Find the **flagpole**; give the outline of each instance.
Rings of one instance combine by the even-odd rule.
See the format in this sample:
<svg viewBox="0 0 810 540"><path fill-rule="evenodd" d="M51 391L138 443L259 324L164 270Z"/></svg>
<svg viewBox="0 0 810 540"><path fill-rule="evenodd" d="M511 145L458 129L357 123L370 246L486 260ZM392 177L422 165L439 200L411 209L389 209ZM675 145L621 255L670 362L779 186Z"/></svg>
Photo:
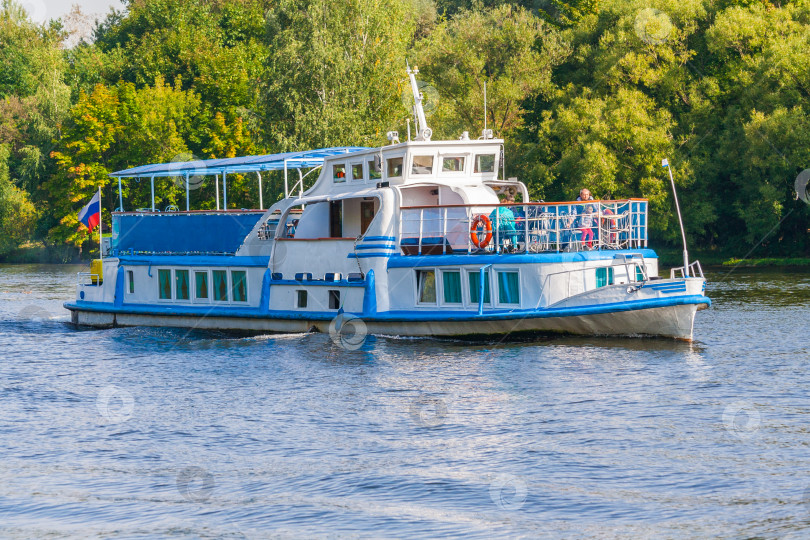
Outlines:
<svg viewBox="0 0 810 540"><path fill-rule="evenodd" d="M687 247L685 232L677 195L673 176L672 169L667 158L662 161L662 166L668 169L672 188L681 231L682 235L683 247L684 271L684 277L689 277L689 267Z"/></svg>
<svg viewBox="0 0 810 540"><path fill-rule="evenodd" d="M99 223L98 227L99 231L99 258L103 260L102 234L102 218L101 191L101 185L98 189L99 201Z"/></svg>

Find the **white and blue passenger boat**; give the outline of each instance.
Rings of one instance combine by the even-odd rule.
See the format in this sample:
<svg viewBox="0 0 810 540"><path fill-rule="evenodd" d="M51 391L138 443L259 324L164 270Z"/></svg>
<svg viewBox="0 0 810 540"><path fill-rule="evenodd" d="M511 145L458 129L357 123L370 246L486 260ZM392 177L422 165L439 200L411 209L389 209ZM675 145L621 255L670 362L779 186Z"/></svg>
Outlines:
<svg viewBox="0 0 810 540"><path fill-rule="evenodd" d="M65 304L75 324L101 327L143 325L268 332L335 331L335 320L359 319L369 333L414 336L473 336L541 332L611 335L649 335L691 339L696 311L709 307L702 270L697 262L672 270L667 278L660 277L656 253L648 247L648 203L643 199L549 203L530 202L526 186L515 178L503 178L503 142L485 130L481 138L433 141L425 119L413 72L409 72L415 97L416 137L402 143L392 131L389 145L378 148L343 147L274 155L145 166L114 173L119 183L120 210L112 214L113 235L102 262L80 276L76 300ZM227 207L228 174L261 173L283 169L286 197L265 210L238 210ZM155 179L169 177L186 183L186 211L157 211L154 204ZM217 211L194 211L189 206L189 178L209 175L216 183ZM123 211L122 180L135 178L151 180L152 208L132 212ZM313 186L304 192L306 172L320 172ZM287 189L289 172L297 171L297 184Z"/></svg>

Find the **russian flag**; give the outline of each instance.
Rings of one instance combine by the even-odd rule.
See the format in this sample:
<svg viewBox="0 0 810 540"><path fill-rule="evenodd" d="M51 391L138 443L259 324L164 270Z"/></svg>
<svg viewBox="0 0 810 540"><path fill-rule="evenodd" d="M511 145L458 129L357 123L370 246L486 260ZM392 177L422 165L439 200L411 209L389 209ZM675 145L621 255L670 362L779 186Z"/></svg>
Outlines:
<svg viewBox="0 0 810 540"><path fill-rule="evenodd" d="M91 231L99 224L100 218L100 204L99 193L96 193L89 203L82 209L78 215L78 219L82 223Z"/></svg>

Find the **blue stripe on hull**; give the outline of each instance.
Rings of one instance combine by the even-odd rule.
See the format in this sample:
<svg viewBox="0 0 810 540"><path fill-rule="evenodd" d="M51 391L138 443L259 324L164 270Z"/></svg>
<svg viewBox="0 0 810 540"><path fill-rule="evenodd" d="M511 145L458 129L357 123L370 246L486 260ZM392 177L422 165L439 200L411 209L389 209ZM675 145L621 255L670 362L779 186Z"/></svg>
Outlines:
<svg viewBox="0 0 810 540"><path fill-rule="evenodd" d="M476 321L566 317L601 314L684 305L711 305L710 299L701 295L685 295L676 297L651 299L608 304L536 310L496 310L479 315L474 311L443 311L435 310L386 312L364 317L368 321L402 322L415 321ZM202 306L125 305L117 308L107 303L77 301L73 303L65 303L64 307L70 310L119 314L205 317L250 318L296 320L330 320L337 316L337 310L328 312L276 311L263 311L257 308L245 308ZM351 315L363 316L359 312Z"/></svg>
<svg viewBox="0 0 810 540"><path fill-rule="evenodd" d="M656 253L649 249L640 249L636 250L622 250L546 253L488 254L466 254L394 256L388 262L388 268L408 268L428 266L445 266L503 264L522 264L555 263L610 260L614 260L617 255L641 254L645 259L658 259Z"/></svg>

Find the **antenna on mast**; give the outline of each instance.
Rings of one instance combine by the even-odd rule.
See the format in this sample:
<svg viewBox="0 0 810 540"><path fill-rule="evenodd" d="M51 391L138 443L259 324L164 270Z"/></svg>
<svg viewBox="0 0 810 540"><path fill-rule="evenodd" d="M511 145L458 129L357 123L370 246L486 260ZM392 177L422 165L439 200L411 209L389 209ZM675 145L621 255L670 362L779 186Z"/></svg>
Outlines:
<svg viewBox="0 0 810 540"><path fill-rule="evenodd" d="M406 59L406 66L409 77L414 99L414 112L416 127L416 136L415 140L420 141L430 141L432 134L432 130L428 127L423 106L423 96L419 89L416 79L416 74L419 72L418 67L410 68Z"/></svg>

